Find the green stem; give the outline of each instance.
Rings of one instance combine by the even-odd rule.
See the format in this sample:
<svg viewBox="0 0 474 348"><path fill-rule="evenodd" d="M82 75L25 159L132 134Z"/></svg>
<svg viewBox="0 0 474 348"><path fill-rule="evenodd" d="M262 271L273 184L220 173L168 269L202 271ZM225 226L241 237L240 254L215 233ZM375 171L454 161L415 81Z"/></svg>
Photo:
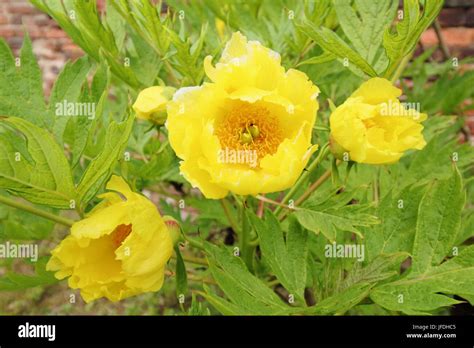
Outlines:
<svg viewBox="0 0 474 348"><path fill-rule="evenodd" d="M220 200L222 206L225 214L228 220L230 225L236 234L237 233L239 232L237 225L237 224L234 220L230 211L229 207L227 203L227 199L225 198Z"/></svg>
<svg viewBox="0 0 474 348"><path fill-rule="evenodd" d="M326 157L329 153L329 143L323 145L318 155L310 165L307 170L303 172L303 173L292 188L288 192L284 197L280 203L284 206L289 199L291 199L306 180L310 174ZM278 216L282 210L282 206L277 206L274 212L274 216Z"/></svg>
<svg viewBox="0 0 474 348"><path fill-rule="evenodd" d="M204 250L204 246L203 246L202 242L199 241L193 238L187 237L184 235L185 240L192 246L198 249Z"/></svg>
<svg viewBox="0 0 474 348"><path fill-rule="evenodd" d="M50 220L63 225L70 227L74 224L74 221L70 219L53 214L37 208L33 206L22 203L4 196L0 195L0 202L7 205L36 215Z"/></svg>
<svg viewBox="0 0 474 348"><path fill-rule="evenodd" d="M400 62L395 71L391 77L390 81L393 83L395 83L400 77L403 71L410 60L413 54L413 52L404 57Z"/></svg>
<svg viewBox="0 0 474 348"><path fill-rule="evenodd" d="M192 256L182 255L181 255L183 260L186 262L199 265L208 266L206 259L201 258ZM170 257L174 259L178 258L177 257L176 254L174 254Z"/></svg>
<svg viewBox="0 0 474 348"><path fill-rule="evenodd" d="M250 271L252 271L253 267L253 251L254 247L250 244L250 231L248 221L246 217L245 211L246 207L246 200L244 197L243 203L241 209L241 220L242 226L240 236L240 241L239 239L240 244L239 246L243 261L244 261Z"/></svg>

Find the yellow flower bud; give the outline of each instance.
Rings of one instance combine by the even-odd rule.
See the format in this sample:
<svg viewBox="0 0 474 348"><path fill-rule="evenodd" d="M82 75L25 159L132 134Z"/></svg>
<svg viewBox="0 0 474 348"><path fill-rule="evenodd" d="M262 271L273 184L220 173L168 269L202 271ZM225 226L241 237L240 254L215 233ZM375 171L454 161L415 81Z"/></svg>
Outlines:
<svg viewBox="0 0 474 348"><path fill-rule="evenodd" d="M137 118L148 120L156 124L161 125L165 123L166 119L166 105L171 98L175 91L173 87L154 86L145 89L140 92L133 106L134 111L136 112Z"/></svg>
<svg viewBox="0 0 474 348"><path fill-rule="evenodd" d="M56 278L61 279L68 277L68 283L71 288L80 290L81 295L86 302L105 297L112 301L116 301L142 293L158 291L163 285L165 266L172 254L173 246L169 231L154 204L144 196L133 192L122 178L113 175L106 187L110 191L100 196L103 200L86 218L75 223L71 228L71 232L52 252L52 256L47 265L47 270L55 272Z"/></svg>
<svg viewBox="0 0 474 348"><path fill-rule="evenodd" d="M333 153L347 152L349 160L361 163L377 164L397 162L406 150L413 149L422 149L426 144L422 132L423 128L421 124L428 116L415 109L406 109L398 98L401 94L401 90L393 86L388 80L381 78L372 78L364 83L341 105L334 110L330 117L331 138Z"/></svg>

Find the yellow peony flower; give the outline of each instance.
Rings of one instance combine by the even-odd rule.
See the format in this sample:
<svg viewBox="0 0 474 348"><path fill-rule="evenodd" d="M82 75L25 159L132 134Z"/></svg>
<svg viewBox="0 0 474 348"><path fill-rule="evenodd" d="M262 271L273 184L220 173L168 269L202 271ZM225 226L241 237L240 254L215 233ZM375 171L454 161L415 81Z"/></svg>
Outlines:
<svg viewBox="0 0 474 348"><path fill-rule="evenodd" d="M426 119L427 115L419 112L414 108L407 108L397 99L401 94L401 90L393 86L388 80L381 78L372 78L364 83L342 104L330 115L331 140L333 149L338 148L342 149L334 152L347 152L349 160L361 163L378 164L396 162L408 149L422 149L426 144L422 134L423 126L419 123Z"/></svg>
<svg viewBox="0 0 474 348"><path fill-rule="evenodd" d="M54 271L57 279L68 277L68 285L74 289L80 289L83 299L87 302L103 297L116 301L145 292L157 291L163 286L165 266L171 256L173 248L170 235L164 222L153 203L143 196L133 192L121 177L113 176L107 185L107 189L116 192L108 192L100 196L102 202L94 208L88 217L73 224L69 235L52 251L52 256L47 265L47 270Z"/></svg>
<svg viewBox="0 0 474 348"><path fill-rule="evenodd" d="M318 108L317 98L319 90L304 73L293 69L287 71L281 66L279 54L263 46L257 41L249 41L237 31L226 45L221 58L215 67L211 65L212 57L206 57L204 64L206 74L212 82L196 87L188 87L178 90L168 105L168 118L167 122L170 144L181 159L181 172L192 185L199 188L207 198L219 199L226 196L229 191L241 195L253 195L284 190L293 185L303 170L316 147L311 145L311 136Z"/></svg>
<svg viewBox="0 0 474 348"><path fill-rule="evenodd" d="M176 89L172 87L154 86L145 89L140 92L133 106L134 111L136 112L137 118L148 120L160 125L164 124L166 120L166 104L171 98Z"/></svg>

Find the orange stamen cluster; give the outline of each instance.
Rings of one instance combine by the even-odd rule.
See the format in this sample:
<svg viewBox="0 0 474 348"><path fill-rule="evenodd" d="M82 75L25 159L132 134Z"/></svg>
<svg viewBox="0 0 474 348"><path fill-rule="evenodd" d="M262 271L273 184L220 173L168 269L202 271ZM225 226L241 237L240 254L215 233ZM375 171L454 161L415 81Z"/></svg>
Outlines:
<svg viewBox="0 0 474 348"><path fill-rule="evenodd" d="M226 148L238 151L241 150L255 150L257 154L258 162L264 157L269 154L274 154L277 150L284 138L278 122L277 118L270 113L269 110L262 106L245 103L241 103L234 106L226 116L216 125L215 134L219 139L222 148ZM242 133L247 132L253 126L258 128L258 136L252 138L251 142L242 142Z"/></svg>

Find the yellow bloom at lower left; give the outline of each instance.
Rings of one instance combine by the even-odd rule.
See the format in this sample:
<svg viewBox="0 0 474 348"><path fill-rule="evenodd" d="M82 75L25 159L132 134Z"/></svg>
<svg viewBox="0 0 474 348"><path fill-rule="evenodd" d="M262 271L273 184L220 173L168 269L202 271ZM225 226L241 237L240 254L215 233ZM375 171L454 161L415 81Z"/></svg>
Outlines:
<svg viewBox="0 0 474 348"><path fill-rule="evenodd" d="M107 185L107 190L112 191L99 196L102 200L86 218L75 223L71 228L71 232L52 252L52 256L47 265L47 270L55 272L56 278L61 279L68 277L68 283L71 288L80 290L81 295L86 302L105 297L112 301L116 301L145 292L157 291L162 287L164 280L165 266L172 254L173 244L170 234L163 220L154 204L144 196L133 192L122 178L113 175Z"/></svg>

